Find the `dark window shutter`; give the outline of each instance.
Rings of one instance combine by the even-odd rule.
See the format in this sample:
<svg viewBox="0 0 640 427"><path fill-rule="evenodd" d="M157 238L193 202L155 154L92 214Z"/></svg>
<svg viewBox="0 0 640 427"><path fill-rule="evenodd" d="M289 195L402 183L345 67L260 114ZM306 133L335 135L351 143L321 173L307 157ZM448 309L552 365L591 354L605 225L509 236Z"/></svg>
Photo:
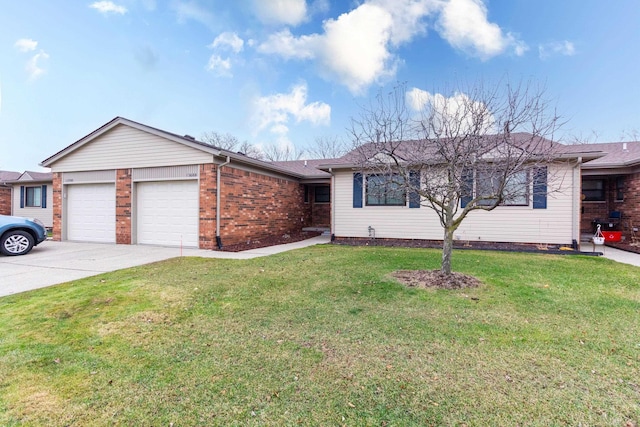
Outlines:
<svg viewBox="0 0 640 427"><path fill-rule="evenodd" d="M363 208L363 177L362 173L353 173L353 208Z"/></svg>
<svg viewBox="0 0 640 427"><path fill-rule="evenodd" d="M474 182L473 171L472 169L467 169L462 172L461 204L461 208L465 208L473 199L473 186Z"/></svg>
<svg viewBox="0 0 640 427"><path fill-rule="evenodd" d="M46 208L47 198L47 185L42 185L41 196L41 208Z"/></svg>
<svg viewBox="0 0 640 427"><path fill-rule="evenodd" d="M411 170L410 173L409 178L411 190L409 194L409 208L420 208L420 196L418 192L413 189L419 188L420 184L420 171L415 171Z"/></svg>
<svg viewBox="0 0 640 427"><path fill-rule="evenodd" d="M541 167L539 168L535 168L533 172L533 209L547 209L547 167Z"/></svg>
<svg viewBox="0 0 640 427"><path fill-rule="evenodd" d="M20 208L24 208L25 202L25 188L24 186L20 186Z"/></svg>

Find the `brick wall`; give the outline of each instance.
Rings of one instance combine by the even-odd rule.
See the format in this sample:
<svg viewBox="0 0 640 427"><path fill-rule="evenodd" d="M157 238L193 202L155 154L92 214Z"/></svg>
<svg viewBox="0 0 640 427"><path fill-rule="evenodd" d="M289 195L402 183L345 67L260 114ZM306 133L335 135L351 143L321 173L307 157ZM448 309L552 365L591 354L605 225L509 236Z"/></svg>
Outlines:
<svg viewBox="0 0 640 427"><path fill-rule="evenodd" d="M200 187L199 192L200 204L199 219L199 247L202 249L216 249L216 202L216 165L210 164L200 165Z"/></svg>
<svg viewBox="0 0 640 427"><path fill-rule="evenodd" d="M624 203L623 201L620 208L623 214L623 221L631 221L634 227L640 227L640 173L634 173L636 174L627 175L625 178Z"/></svg>
<svg viewBox="0 0 640 427"><path fill-rule="evenodd" d="M608 202L582 202L582 210L580 231L583 233L593 233L593 225L592 221L597 218L602 220L606 220L609 215Z"/></svg>
<svg viewBox="0 0 640 427"><path fill-rule="evenodd" d="M330 203L312 203L312 218L313 226L318 227L330 227L331 211L331 207Z"/></svg>
<svg viewBox="0 0 640 427"><path fill-rule="evenodd" d="M53 224L52 239L56 241L60 241L62 237L62 173L53 173Z"/></svg>
<svg viewBox="0 0 640 427"><path fill-rule="evenodd" d="M132 184L131 169L120 169L116 171L116 244L131 244L132 240L131 235L132 194Z"/></svg>
<svg viewBox="0 0 640 427"><path fill-rule="evenodd" d="M640 173L626 175L624 183L624 201L616 201L616 177L603 177L605 180L605 201L597 202L582 202L581 229L581 233L593 233L593 228L592 221L597 218L606 221L612 211L622 211L622 223L618 229L622 231L624 236L629 220L637 227L640 222Z"/></svg>
<svg viewBox="0 0 640 427"><path fill-rule="evenodd" d="M12 201L11 200L12 193L10 185L6 187L4 186L0 186L0 215L11 215L11 205Z"/></svg>
<svg viewBox="0 0 640 427"><path fill-rule="evenodd" d="M245 171L226 166L221 169L222 178L221 201L221 236L223 245L236 244L273 235L277 236L300 231L302 227L310 225L311 221L309 209L304 206L304 186L296 182Z"/></svg>

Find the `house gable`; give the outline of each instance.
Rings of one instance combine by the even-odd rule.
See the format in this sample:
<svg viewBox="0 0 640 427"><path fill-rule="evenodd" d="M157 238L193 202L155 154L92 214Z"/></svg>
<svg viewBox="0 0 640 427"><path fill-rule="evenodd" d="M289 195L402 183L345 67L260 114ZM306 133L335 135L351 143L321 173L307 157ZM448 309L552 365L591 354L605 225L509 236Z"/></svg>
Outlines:
<svg viewBox="0 0 640 427"><path fill-rule="evenodd" d="M45 162L55 172L82 171L131 168L170 166L180 165L212 163L214 154L204 149L195 148L159 135L124 123L117 123L115 126L85 141L76 148L72 149L67 153L62 152Z"/></svg>

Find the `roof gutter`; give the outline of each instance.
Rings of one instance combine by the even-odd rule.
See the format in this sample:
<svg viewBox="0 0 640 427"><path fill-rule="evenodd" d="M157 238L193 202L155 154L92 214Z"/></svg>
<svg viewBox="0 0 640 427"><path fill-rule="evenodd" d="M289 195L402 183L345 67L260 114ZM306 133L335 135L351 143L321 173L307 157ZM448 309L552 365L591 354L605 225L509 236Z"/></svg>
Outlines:
<svg viewBox="0 0 640 427"><path fill-rule="evenodd" d="M216 171L216 218L216 242L218 249L222 249L223 245L222 244L220 233L221 204L221 168L226 165L228 165L231 161L230 157L226 156L226 161L221 164L217 166Z"/></svg>

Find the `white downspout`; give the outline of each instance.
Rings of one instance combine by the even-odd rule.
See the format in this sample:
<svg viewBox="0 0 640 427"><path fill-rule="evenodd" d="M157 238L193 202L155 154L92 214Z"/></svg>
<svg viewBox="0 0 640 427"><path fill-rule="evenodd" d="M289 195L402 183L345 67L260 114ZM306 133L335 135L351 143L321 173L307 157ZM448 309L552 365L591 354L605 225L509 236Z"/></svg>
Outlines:
<svg viewBox="0 0 640 427"><path fill-rule="evenodd" d="M573 189L574 193L572 198L573 224L573 230L572 232L573 238L577 243L579 251L581 238L580 233L580 226L582 214L581 184L581 171L582 157L580 156L577 160L575 167L574 165ZM577 203L578 207L576 210L576 204ZM577 179L577 185L575 184Z"/></svg>
<svg viewBox="0 0 640 427"><path fill-rule="evenodd" d="M220 235L220 229L221 207L221 168L226 165L230 163L230 158L228 155L225 162L217 166L216 195L216 241L218 249L222 249L222 243Z"/></svg>
<svg viewBox="0 0 640 427"><path fill-rule="evenodd" d="M329 172L331 175L330 181L331 197L330 225L330 233L332 242L335 238L335 225L336 227L335 220L336 200L335 193L335 177L333 173L332 168L329 168Z"/></svg>

